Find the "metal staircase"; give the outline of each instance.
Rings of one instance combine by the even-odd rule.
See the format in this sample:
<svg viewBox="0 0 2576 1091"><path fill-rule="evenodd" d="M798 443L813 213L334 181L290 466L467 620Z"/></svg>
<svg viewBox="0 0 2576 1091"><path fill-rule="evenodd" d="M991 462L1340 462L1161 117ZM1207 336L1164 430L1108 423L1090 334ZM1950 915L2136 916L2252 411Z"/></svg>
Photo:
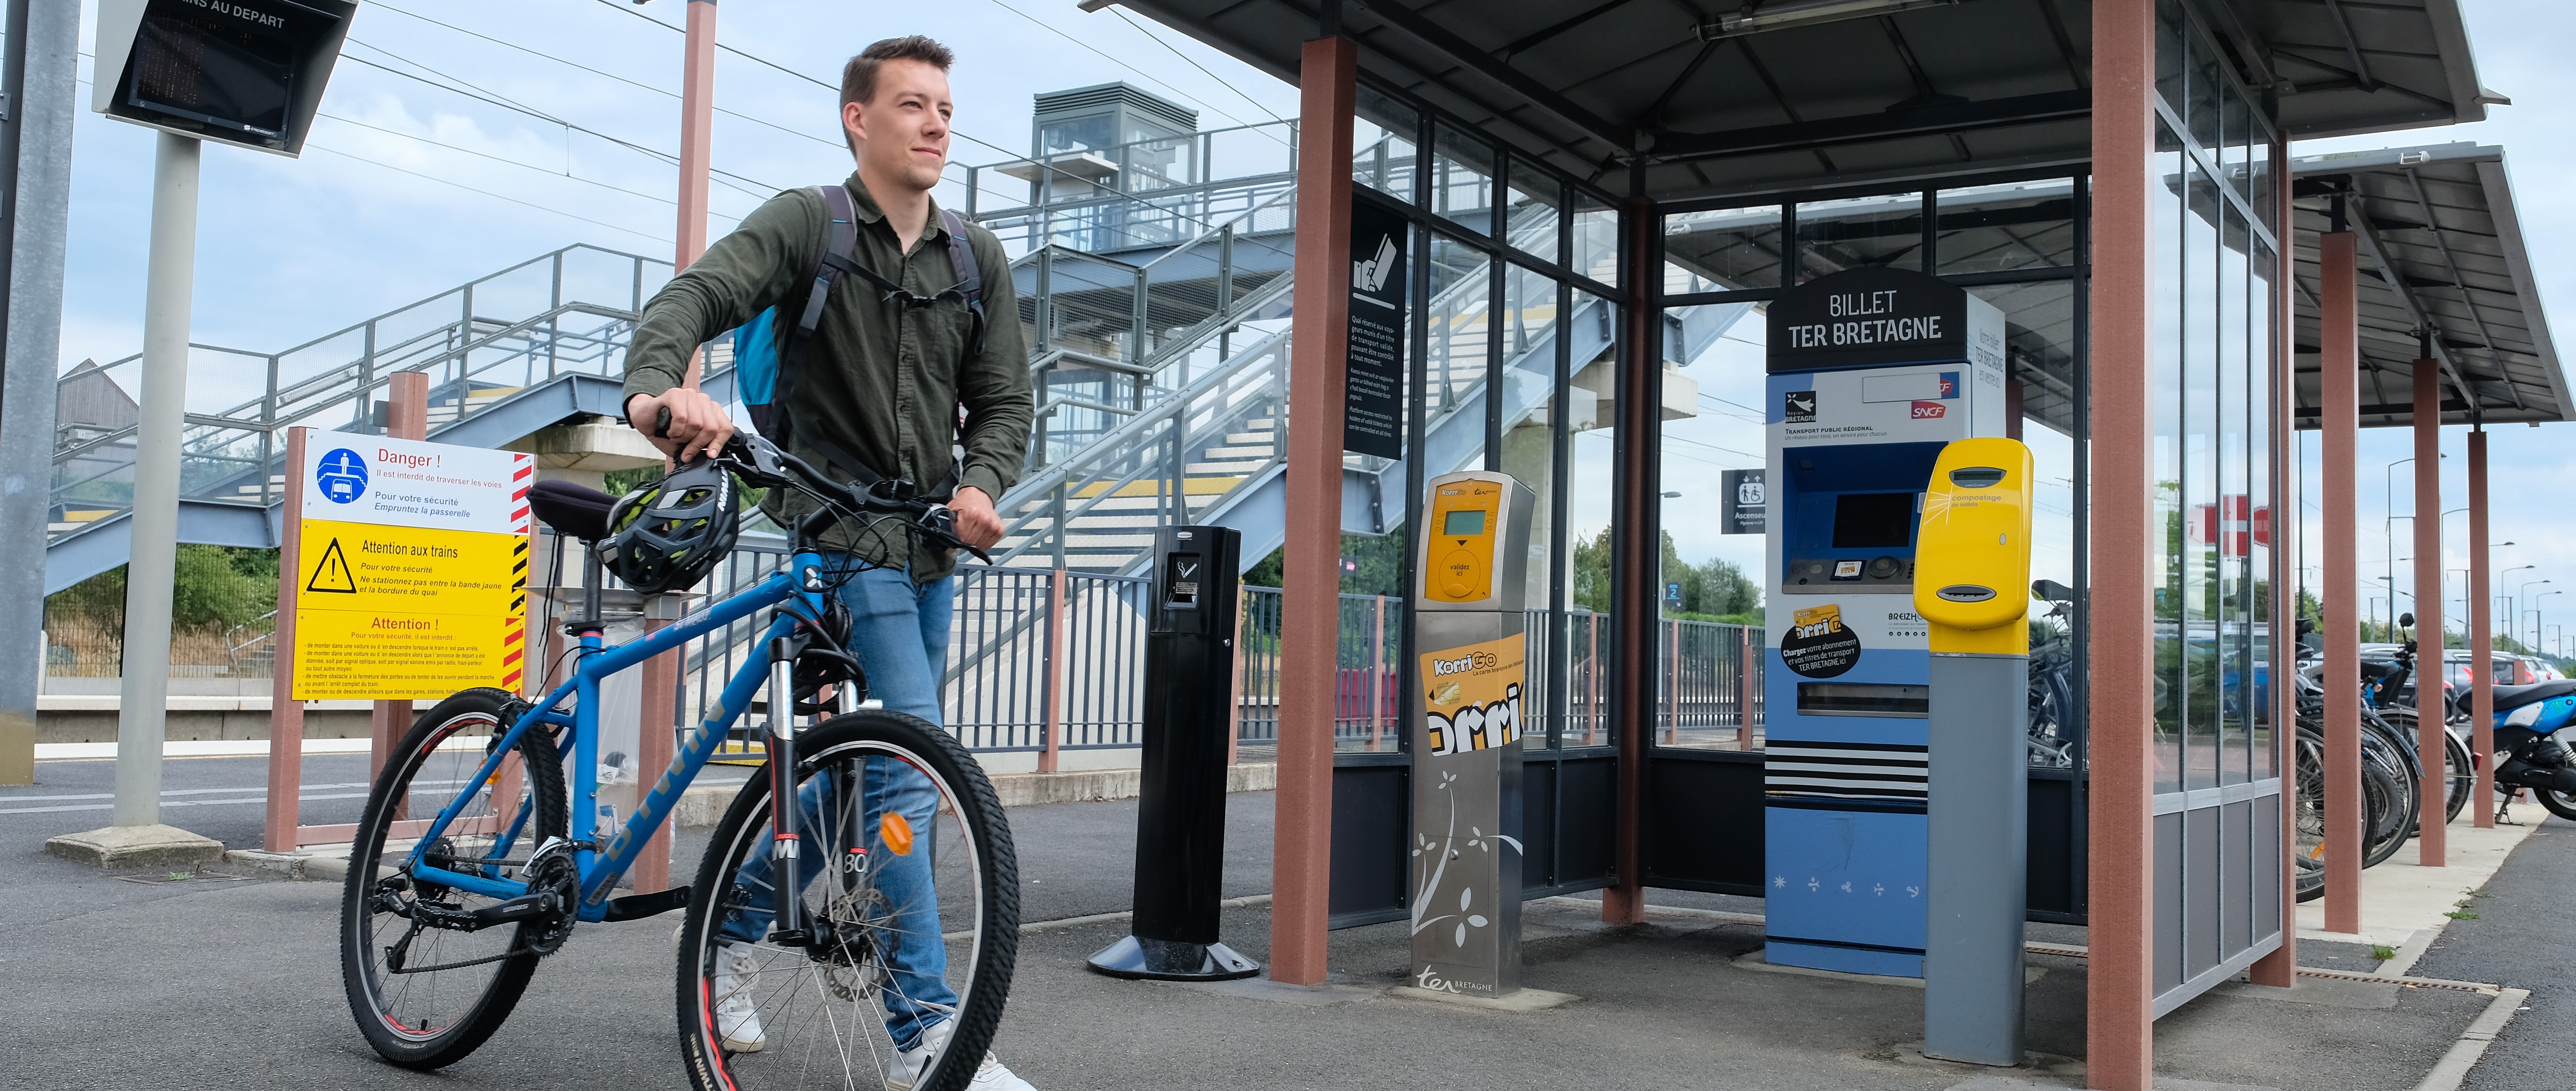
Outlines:
<svg viewBox="0 0 2576 1091"><path fill-rule="evenodd" d="M398 371L429 374L431 438L480 446L499 446L578 413L616 414L624 351L644 299L671 275L668 262L585 245L556 251L282 351L264 352L192 343L181 469L180 538L183 542L273 547L283 488L284 429L299 425L367 433L381 432L387 384ZM101 365L86 362L58 379L56 444L49 512L47 594L124 563L129 551L139 354Z"/></svg>

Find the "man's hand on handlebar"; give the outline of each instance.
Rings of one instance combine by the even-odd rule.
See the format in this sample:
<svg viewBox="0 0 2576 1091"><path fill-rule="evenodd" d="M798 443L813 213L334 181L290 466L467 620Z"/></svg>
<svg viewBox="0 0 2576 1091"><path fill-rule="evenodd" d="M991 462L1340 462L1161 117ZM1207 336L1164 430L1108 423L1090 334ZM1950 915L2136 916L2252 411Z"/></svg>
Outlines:
<svg viewBox="0 0 2576 1091"><path fill-rule="evenodd" d="M970 486L957 489L947 506L954 514L954 530L956 537L976 551L987 550L1002 539L1004 527L995 510L993 500L980 488Z"/></svg>
<svg viewBox="0 0 2576 1091"><path fill-rule="evenodd" d="M659 396L633 395L625 406L629 423L676 463L717 456L734 433L734 427L719 403L698 390L676 387Z"/></svg>

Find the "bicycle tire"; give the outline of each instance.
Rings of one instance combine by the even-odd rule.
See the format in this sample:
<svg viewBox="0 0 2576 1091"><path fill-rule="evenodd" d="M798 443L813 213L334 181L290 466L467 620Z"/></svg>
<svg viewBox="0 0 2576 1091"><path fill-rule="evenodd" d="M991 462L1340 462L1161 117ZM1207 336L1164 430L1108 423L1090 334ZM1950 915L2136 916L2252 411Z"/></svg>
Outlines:
<svg viewBox="0 0 2576 1091"><path fill-rule="evenodd" d="M768 840L771 805L769 766L764 762L728 807L702 859L679 935L675 995L684 1064L699 1091L739 1091L777 1086L754 1058L797 1054L798 1041L782 1041L778 1012L802 1012L791 992L826 987L853 1006L854 1015L831 1039L843 1064L820 1063L797 1071L799 1088L814 1069L842 1071L850 1087L891 1087L874 1046L893 1047L870 1036L871 1063L864 1067L841 1034L881 1026L885 1017L873 1013L892 974L873 962L880 931L904 943L899 916L830 919L834 936L860 937L801 949L758 945L770 961L753 971L754 983L736 988L758 1008L767 1039L758 1051L732 1052L719 1022L718 946L740 942L724 938L717 924L745 908L748 889L735 880L754 843ZM975 878L975 900L951 900L950 877L940 877L943 942L951 944L950 966L959 962L946 921L949 909L973 923L962 984L947 1044L915 1091L960 1091L974 1076L1001 1018L1016 961L1020 887L1010 832L997 796L977 761L949 733L916 717L884 710L860 710L798 732L796 784L864 757L909 762L929 778L940 799L931 842L933 872L938 870L938 832L954 821L972 854L960 871ZM836 828L865 830L867 822L826 822L801 830L801 851L830 861L856 855L861 876L876 874L856 848L888 851L882 841L842 842ZM833 896L858 894L840 867L807 881L808 913L835 913ZM778 989L757 975L783 968Z"/></svg>
<svg viewBox="0 0 2576 1091"><path fill-rule="evenodd" d="M434 759L453 758L468 778L488 752L440 750L439 744L477 726L496 736L509 728L515 697L498 689L470 689L451 696L421 715L388 760L371 791L354 839L343 891L341 943L343 986L355 1020L375 1052L396 1065L421 1070L437 1069L468 1056L499 1028L522 994L542 954L506 954L523 949L540 924L532 922L486 932L507 937L503 958L453 971L414 970L389 998L385 993L372 924L380 915L369 911L378 887L395 876L378 874L397 821L414 804L433 813L455 798L457 779L412 796L411 784ZM517 767L529 791L520 802L533 805L531 826L516 844L522 855L550 837L564 837L568 814L562 767L548 734L532 730L519 741ZM424 989L424 1004L434 1010L419 1017L420 1028L402 1026L411 1016L393 1010L405 1002L416 974L462 972L470 979L479 965L495 966L479 989L472 987L454 1020L432 1027L440 991L436 984ZM417 934L429 941L415 957L443 964L446 937L482 935L426 929ZM395 892L420 896L405 877ZM414 937L407 935L399 944L408 952Z"/></svg>
<svg viewBox="0 0 2576 1091"><path fill-rule="evenodd" d="M2474 771L2464 744L2446 730L2442 733L2444 740L2445 824L2455 821L2474 789ZM2401 707L2385 711L2381 716L2395 735L2405 740L2409 754L2413 754L2417 741L2418 718L2413 710ZM2420 790L2416 793L2420 805Z"/></svg>

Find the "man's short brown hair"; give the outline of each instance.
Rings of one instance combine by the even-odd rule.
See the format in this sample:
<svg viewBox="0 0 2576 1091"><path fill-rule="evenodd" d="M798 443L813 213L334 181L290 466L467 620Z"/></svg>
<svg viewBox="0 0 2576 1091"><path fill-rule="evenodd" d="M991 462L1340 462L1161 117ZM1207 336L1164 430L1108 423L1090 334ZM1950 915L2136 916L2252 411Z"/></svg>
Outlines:
<svg viewBox="0 0 2576 1091"><path fill-rule="evenodd" d="M846 63L841 84L840 103L843 114L850 103L872 103L880 70L886 61L909 60L926 63L946 73L954 63L954 54L949 48L923 34L876 41ZM854 143L845 132L845 141L851 142L855 153Z"/></svg>

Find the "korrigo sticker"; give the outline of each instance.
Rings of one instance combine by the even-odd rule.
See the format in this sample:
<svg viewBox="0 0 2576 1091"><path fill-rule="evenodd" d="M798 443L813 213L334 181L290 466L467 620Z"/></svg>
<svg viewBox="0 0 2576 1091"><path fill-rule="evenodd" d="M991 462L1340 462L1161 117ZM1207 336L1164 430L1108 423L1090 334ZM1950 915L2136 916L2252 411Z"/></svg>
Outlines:
<svg viewBox="0 0 2576 1091"><path fill-rule="evenodd" d="M1845 625L1837 605L1829 604L1795 611L1793 627L1782 637L1781 652L1784 665L1799 675L1816 678L1834 677L1847 671L1855 664L1862 649L1858 636Z"/></svg>
<svg viewBox="0 0 2576 1091"><path fill-rule="evenodd" d="M1423 654L1421 666L1430 755L1439 756L1511 745L1518 741L1524 683L1525 637L1517 634L1499 639Z"/></svg>

